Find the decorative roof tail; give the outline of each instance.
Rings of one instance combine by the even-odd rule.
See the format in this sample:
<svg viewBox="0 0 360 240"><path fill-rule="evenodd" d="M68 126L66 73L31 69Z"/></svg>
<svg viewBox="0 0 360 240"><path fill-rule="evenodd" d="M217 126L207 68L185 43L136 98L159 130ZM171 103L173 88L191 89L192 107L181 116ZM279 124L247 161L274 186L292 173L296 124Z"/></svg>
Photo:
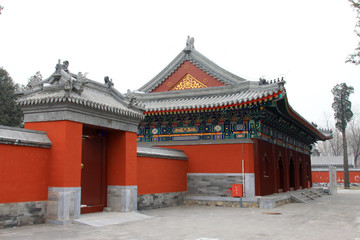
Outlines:
<svg viewBox="0 0 360 240"><path fill-rule="evenodd" d="M194 46L194 37L192 37L188 36L186 43L186 48L185 46L184 52L188 54L189 53L194 49L195 49Z"/></svg>

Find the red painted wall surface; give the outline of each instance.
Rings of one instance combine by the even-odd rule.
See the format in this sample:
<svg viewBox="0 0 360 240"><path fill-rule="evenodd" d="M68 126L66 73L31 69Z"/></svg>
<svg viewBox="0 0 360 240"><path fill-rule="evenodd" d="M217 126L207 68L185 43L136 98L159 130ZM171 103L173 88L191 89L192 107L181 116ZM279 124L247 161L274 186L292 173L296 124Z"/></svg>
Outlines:
<svg viewBox="0 0 360 240"><path fill-rule="evenodd" d="M150 194L157 193L176 192L187 191L187 161L183 160L166 159L162 158L142 157L138 157L138 167L137 171L138 179L138 194Z"/></svg>
<svg viewBox="0 0 360 240"><path fill-rule="evenodd" d="M242 173L242 159L244 159L245 173L254 173L254 161L253 163L254 156L253 143L246 143L244 144L225 144L203 145L167 146L173 149L180 149L184 151L188 158L188 173Z"/></svg>
<svg viewBox="0 0 360 240"><path fill-rule="evenodd" d="M193 64L189 61L185 61L173 74L155 89L151 92L161 92L168 91L173 87L188 73L194 77L196 79L207 86L207 87L224 86L225 84L217 80L203 71L198 68Z"/></svg>
<svg viewBox="0 0 360 240"><path fill-rule="evenodd" d="M0 203L35 201L43 201L47 200L48 194L48 168L50 153L50 149L41 148L9 145L0 144L0 197Z"/></svg>
<svg viewBox="0 0 360 240"><path fill-rule="evenodd" d="M289 169L290 159L293 159L294 167L294 190L307 187L307 181L311 182L310 165L310 156L306 154L302 153L283 147L258 139L253 139L254 143L255 167L255 191L257 196L267 195L279 192L280 189L285 192L290 190L290 176ZM281 159L283 167L282 180L280 178L279 158ZM303 170L300 178L300 161ZM265 164L265 156L267 160L267 164Z"/></svg>
<svg viewBox="0 0 360 240"><path fill-rule="evenodd" d="M113 132L109 132L107 136L107 149L108 185L115 185L122 186L137 185L137 134L132 132L115 131Z"/></svg>
<svg viewBox="0 0 360 240"><path fill-rule="evenodd" d="M329 181L329 172L327 171L313 171L312 174L313 182L316 183L328 183ZM350 183L360 183L360 171L349 171L349 179ZM337 183L344 183L344 172L342 171L337 171Z"/></svg>
<svg viewBox="0 0 360 240"><path fill-rule="evenodd" d="M49 187L81 187L81 167L82 145L82 129L83 127L81 123L69 121L52 121L50 122L37 122L25 123L25 128L35 130L46 131L47 135L52 143L52 147L50 153L50 159L48 173L49 171Z"/></svg>

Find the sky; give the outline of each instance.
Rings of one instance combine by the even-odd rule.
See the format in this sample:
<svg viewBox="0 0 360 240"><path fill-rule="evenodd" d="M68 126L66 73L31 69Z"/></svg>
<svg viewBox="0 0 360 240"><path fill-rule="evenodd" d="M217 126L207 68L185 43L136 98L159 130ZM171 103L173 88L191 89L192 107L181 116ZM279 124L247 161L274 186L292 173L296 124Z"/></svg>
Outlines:
<svg viewBox="0 0 360 240"><path fill-rule="evenodd" d="M354 112L360 112L360 67L349 63L345 63L346 57L353 52L359 40L354 32L356 21L356 14L347 0L306 0L300 1L278 0L251 0L223 1L204 0L160 1L156 0L148 1L136 0L132 1L106 0L99 1L87 0L64 0L60 1L46 0L0 0L0 5L4 7L0 16L0 66L6 69L15 82L25 85L29 77L40 71L45 79L53 72L58 59L70 61L69 70L74 73L88 72L87 78L103 83L104 75L112 78L116 89L123 93L129 89L133 91L139 88L149 81L164 68L184 49L188 35L195 38L195 49L223 68L247 80L258 81L260 77L270 79L285 77L288 100L293 109L310 122L315 122L321 127L327 127L327 122L334 115L331 106L333 99L331 90L336 84L344 82L356 89L351 98Z"/></svg>

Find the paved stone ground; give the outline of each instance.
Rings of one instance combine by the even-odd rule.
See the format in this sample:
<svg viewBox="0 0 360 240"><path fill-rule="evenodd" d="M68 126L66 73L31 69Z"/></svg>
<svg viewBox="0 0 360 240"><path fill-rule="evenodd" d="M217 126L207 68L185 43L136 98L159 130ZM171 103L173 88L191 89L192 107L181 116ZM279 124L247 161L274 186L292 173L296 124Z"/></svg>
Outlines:
<svg viewBox="0 0 360 240"><path fill-rule="evenodd" d="M335 239L339 240L354 239L360 240L360 190L340 190L337 195L325 196L307 204L294 203L271 209L234 208L216 207L202 207L186 206L143 211L140 213L153 217L125 223L100 227L95 227L78 224L64 226L44 224L0 230L0 240L10 239L14 240L33 239L48 239L52 240L63 239L122 239L133 240L137 239L162 240L170 239L189 240L262 239ZM266 213L281 213L276 215Z"/></svg>

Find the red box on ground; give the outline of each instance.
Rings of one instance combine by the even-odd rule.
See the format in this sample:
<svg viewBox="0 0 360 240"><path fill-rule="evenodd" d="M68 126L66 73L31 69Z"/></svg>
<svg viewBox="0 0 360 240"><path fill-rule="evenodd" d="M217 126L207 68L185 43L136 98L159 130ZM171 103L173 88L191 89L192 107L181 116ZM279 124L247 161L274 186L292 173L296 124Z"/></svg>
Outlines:
<svg viewBox="0 0 360 240"><path fill-rule="evenodd" d="M242 197L243 195L243 185L241 184L232 184L232 197Z"/></svg>

